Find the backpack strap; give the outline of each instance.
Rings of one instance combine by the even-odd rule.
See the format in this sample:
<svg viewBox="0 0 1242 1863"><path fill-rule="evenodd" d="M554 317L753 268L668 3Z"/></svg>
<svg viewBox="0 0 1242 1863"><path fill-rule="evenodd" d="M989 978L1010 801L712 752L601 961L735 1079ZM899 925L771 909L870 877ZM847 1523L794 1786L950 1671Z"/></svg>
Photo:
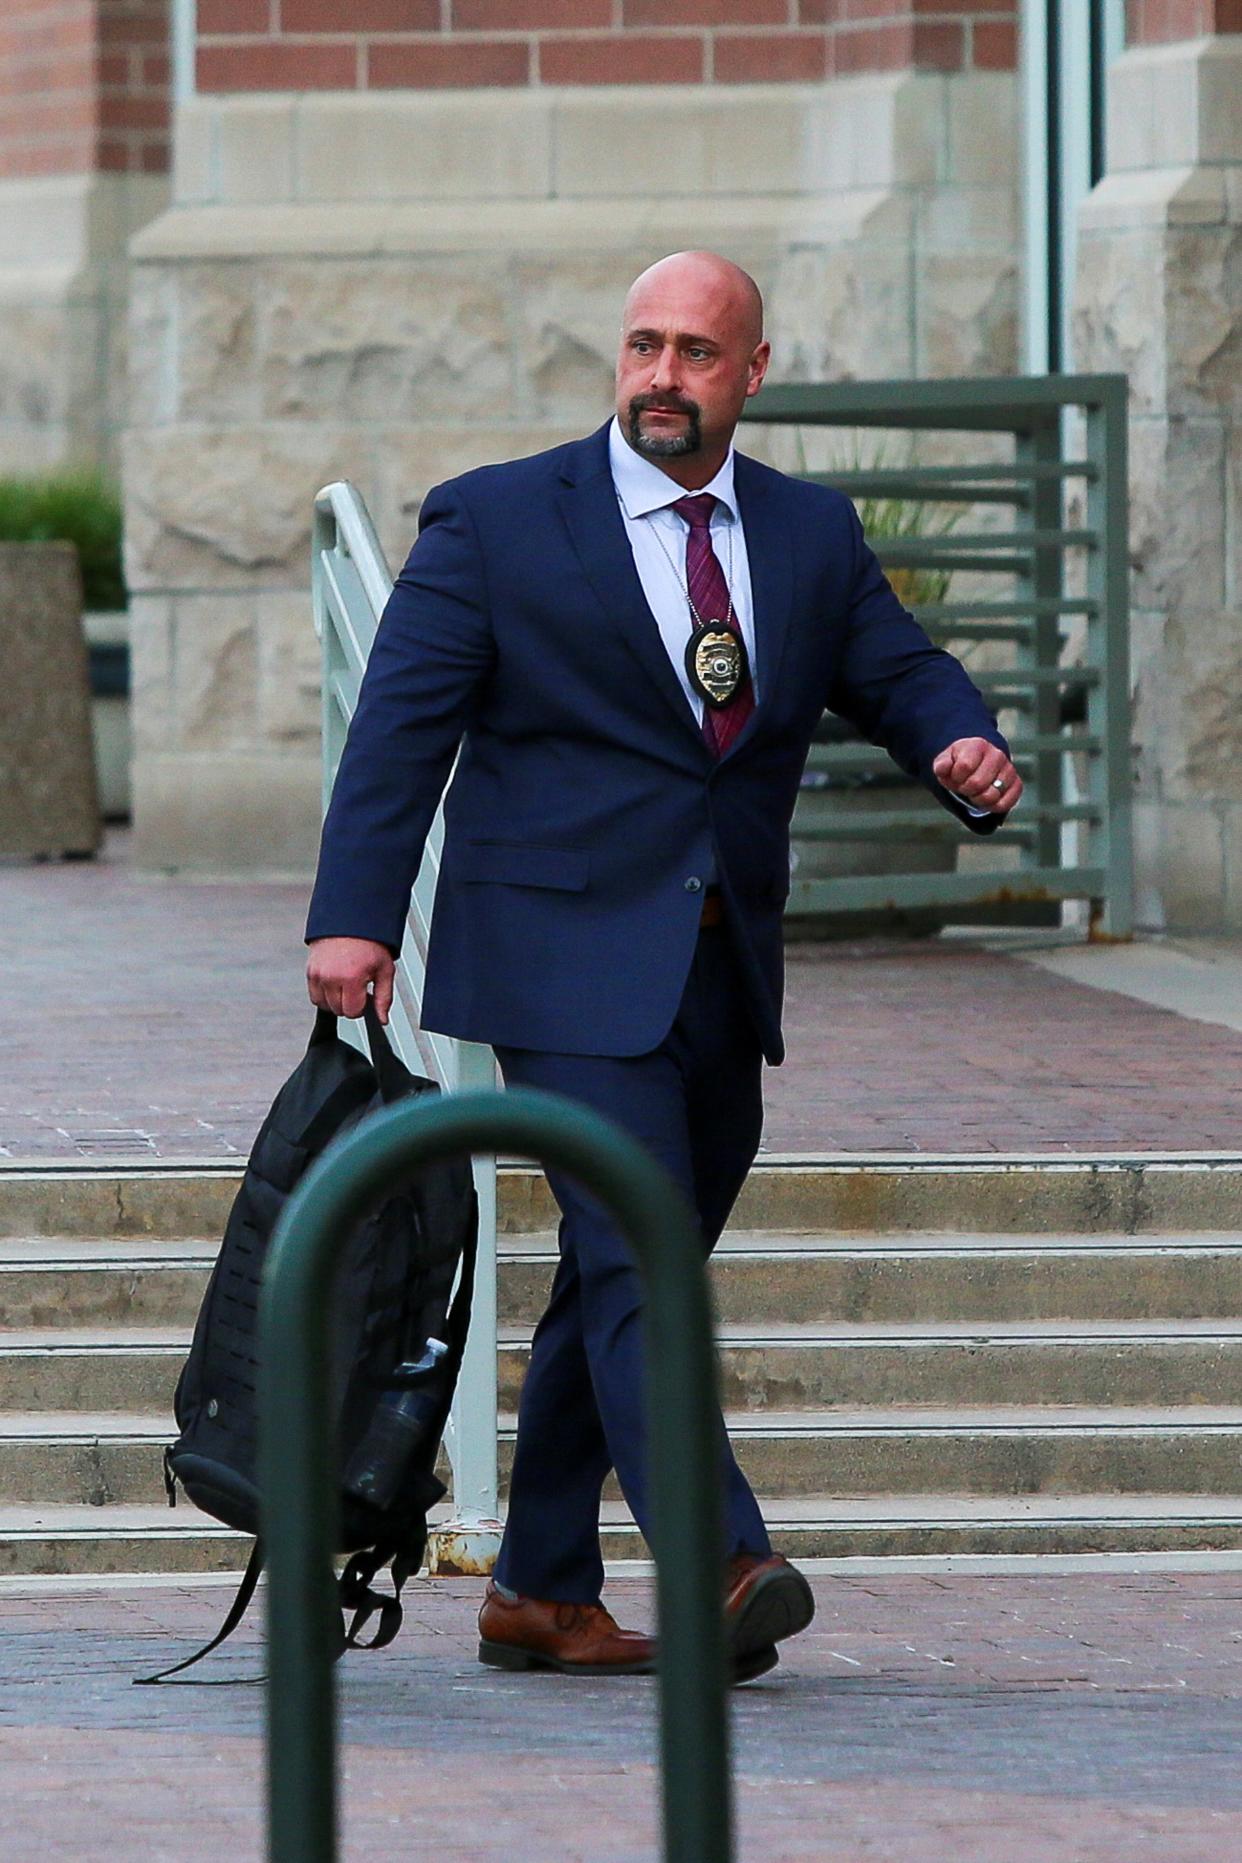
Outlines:
<svg viewBox="0 0 1242 1863"><path fill-rule="evenodd" d="M338 1579L338 1594L343 1611L355 1613L345 1634L345 1646L350 1648L383 1649L395 1639L404 1620L400 1594L411 1569L411 1561L394 1555L392 1546L379 1545L353 1554ZM372 1581L390 1558L392 1558L393 1595L382 1594L373 1588ZM379 1622L372 1637L364 1640L361 1633L378 1611Z"/></svg>
<svg viewBox="0 0 1242 1863"><path fill-rule="evenodd" d="M411 1086L411 1077L392 1051L384 1027L379 1020L372 996L368 994L364 1007L363 1016L370 1054L383 1101L387 1104L407 1096Z"/></svg>
<svg viewBox="0 0 1242 1863"><path fill-rule="evenodd" d="M233 1601L220 1628L211 1640L191 1656L154 1675L133 1678L133 1684L138 1686L157 1685L193 1666L223 1643L236 1629L244 1616L253 1596L264 1566L264 1554L261 1542L256 1539ZM261 1681L262 1677L246 1678L246 1680Z"/></svg>
<svg viewBox="0 0 1242 1863"><path fill-rule="evenodd" d="M264 1567L265 1556L260 1542L256 1540L236 1594L219 1630L209 1642L189 1657L152 1676L131 1678L134 1686L159 1685L196 1664L230 1637L241 1622L252 1599ZM266 1674L246 1677L229 1677L211 1680L202 1678L176 1685L193 1686L233 1686L267 1681ZM348 1643L342 1621L339 1641L333 1653L333 1661L339 1661ZM396 1626L383 1642L391 1641L400 1627L401 1615L399 1610ZM378 1598L380 1605L394 1601ZM402 1574L400 1583L404 1583L408 1572Z"/></svg>
<svg viewBox="0 0 1242 1863"><path fill-rule="evenodd" d="M307 1048L323 1044L335 1039L337 1031L337 1018L332 1012L324 1008L318 1008L316 1014L316 1019Z"/></svg>

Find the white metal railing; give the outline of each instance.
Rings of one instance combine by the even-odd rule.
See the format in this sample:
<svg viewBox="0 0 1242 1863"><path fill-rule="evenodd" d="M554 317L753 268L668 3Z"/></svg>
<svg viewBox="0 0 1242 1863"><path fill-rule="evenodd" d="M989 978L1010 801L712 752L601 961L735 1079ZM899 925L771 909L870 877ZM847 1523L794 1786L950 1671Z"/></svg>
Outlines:
<svg viewBox="0 0 1242 1863"><path fill-rule="evenodd" d="M312 597L314 620L322 651L323 806L326 810L381 612L394 582L363 499L352 484L340 480L325 487L315 499L312 541ZM497 1489L496 1166L493 1158L475 1158L472 1165L479 1204L479 1244L471 1328L446 1439L453 1480L453 1521L433 1533L428 1554L432 1571L489 1569L499 1545ZM420 1019L427 947L443 834L442 807L436 814L413 891L396 980L389 1032L395 1048L408 1067L433 1079L447 1092L495 1085L495 1059L490 1049L422 1030ZM346 1034L364 1047L359 1026L347 1023Z"/></svg>

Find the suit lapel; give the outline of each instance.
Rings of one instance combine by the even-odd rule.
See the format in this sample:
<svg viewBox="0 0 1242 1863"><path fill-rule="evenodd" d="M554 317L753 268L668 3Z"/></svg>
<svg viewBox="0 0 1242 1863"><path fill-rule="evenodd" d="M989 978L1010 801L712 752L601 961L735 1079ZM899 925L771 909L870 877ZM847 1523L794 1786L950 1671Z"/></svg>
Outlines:
<svg viewBox="0 0 1242 1863"><path fill-rule="evenodd" d="M677 718L706 756L702 733L685 696L644 593L628 541L608 463L607 426L572 449L560 495L560 507L582 567L609 622ZM759 702L728 755L747 743L772 703L790 621L793 589L792 526L780 492L780 477L740 454L735 456L735 488L745 533L751 586Z"/></svg>
<svg viewBox="0 0 1242 1863"><path fill-rule="evenodd" d="M568 468L570 482L561 489L560 506L579 560L610 624L682 724L691 733L706 756L706 746L666 650L655 619L645 598L624 526L608 462L606 428L582 442Z"/></svg>
<svg viewBox="0 0 1242 1863"><path fill-rule="evenodd" d="M751 459L737 453L734 468L734 484L744 530L751 585L758 704L728 754L745 744L763 719L773 699L790 620L793 589L792 555L793 545L792 527L780 491L780 476L766 471Z"/></svg>

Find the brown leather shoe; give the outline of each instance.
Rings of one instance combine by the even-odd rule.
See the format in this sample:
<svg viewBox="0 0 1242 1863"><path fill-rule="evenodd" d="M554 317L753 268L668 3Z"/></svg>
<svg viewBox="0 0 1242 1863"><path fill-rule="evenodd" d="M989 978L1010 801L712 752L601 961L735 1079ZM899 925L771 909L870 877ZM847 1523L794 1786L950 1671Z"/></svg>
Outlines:
<svg viewBox="0 0 1242 1863"><path fill-rule="evenodd" d="M490 1581L479 1617L479 1661L491 1666L512 1670L549 1669L568 1674L627 1675L651 1673L655 1667L656 1641L640 1633L620 1629L604 1605L543 1601L522 1597L509 1598Z"/></svg>
<svg viewBox="0 0 1242 1863"><path fill-rule="evenodd" d="M753 1554L740 1554L731 1559L726 1570L725 1615L728 1646L737 1680L749 1679L775 1665L776 1643L805 1629L813 1619L815 1604L807 1579L781 1554L761 1559ZM764 1655L773 1658L757 1667Z"/></svg>

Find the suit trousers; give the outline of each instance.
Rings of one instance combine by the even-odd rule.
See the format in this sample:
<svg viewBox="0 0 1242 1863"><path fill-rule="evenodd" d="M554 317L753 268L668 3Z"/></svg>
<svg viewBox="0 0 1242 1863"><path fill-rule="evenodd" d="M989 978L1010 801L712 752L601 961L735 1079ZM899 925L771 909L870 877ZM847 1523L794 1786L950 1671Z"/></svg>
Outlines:
<svg viewBox="0 0 1242 1863"><path fill-rule="evenodd" d="M650 1541L646 1444L641 1277L632 1251L611 1216L572 1180L550 1172L550 1185L561 1212L560 1259L547 1309L536 1330L521 1400L506 1529L496 1569L498 1582L537 1599L587 1603L599 1599L604 1573L598 1532L602 1485L611 1467L639 1526ZM612 1119L652 1153L681 1187L699 1221L705 1254L713 1250L757 1151L762 1128L761 1053L727 928L702 930L674 1025L656 1050L634 1057L578 1056L499 1047L496 1053L507 1085L534 1087L563 1094ZM726 1555L744 1551L764 1556L771 1550L759 1507L733 1455L720 1421Z"/></svg>

